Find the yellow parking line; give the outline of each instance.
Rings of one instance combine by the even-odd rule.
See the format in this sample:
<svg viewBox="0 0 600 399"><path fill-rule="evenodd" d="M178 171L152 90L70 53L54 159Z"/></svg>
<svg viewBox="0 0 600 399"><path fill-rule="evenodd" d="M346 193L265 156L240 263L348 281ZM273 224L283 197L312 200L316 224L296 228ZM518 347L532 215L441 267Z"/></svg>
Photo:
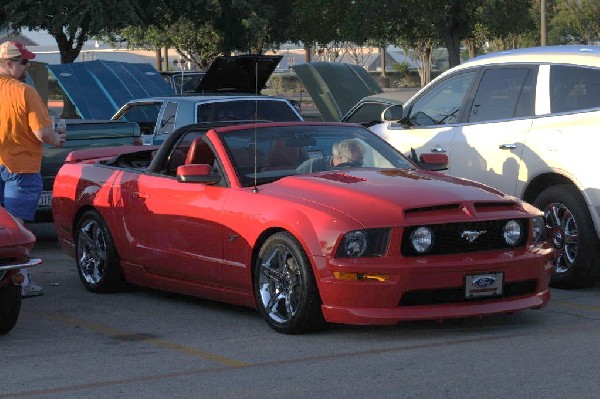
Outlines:
<svg viewBox="0 0 600 399"><path fill-rule="evenodd" d="M560 300L551 300L550 304L557 304L563 306L579 309L587 310L592 311L600 311L600 307L598 306L587 305Z"/></svg>
<svg viewBox="0 0 600 399"><path fill-rule="evenodd" d="M156 346L176 351L190 355L195 356L231 367L244 367L251 364L240 361L190 347L167 341L138 334L126 332L93 322L58 314L40 314L40 316L49 319L62 322L71 325L81 327L104 334L124 338L131 337L141 342L145 342Z"/></svg>

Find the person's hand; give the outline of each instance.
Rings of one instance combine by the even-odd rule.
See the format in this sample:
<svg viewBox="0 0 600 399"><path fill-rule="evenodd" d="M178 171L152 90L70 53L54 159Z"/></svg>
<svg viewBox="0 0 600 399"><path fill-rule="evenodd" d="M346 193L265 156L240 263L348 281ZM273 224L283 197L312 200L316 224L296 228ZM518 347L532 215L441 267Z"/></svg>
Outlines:
<svg viewBox="0 0 600 399"><path fill-rule="evenodd" d="M63 146L65 144L66 140L66 133L58 133L58 132L56 133L57 139L55 146L59 148Z"/></svg>

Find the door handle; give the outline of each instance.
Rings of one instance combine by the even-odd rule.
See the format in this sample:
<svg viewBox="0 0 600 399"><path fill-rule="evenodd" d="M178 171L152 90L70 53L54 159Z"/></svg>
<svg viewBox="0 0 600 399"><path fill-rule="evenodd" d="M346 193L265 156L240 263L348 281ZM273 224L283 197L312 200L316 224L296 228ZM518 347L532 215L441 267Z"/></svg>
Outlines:
<svg viewBox="0 0 600 399"><path fill-rule="evenodd" d="M134 192L133 195L136 198L144 199L148 199L151 197L148 194L140 192Z"/></svg>
<svg viewBox="0 0 600 399"><path fill-rule="evenodd" d="M437 146L433 148L432 147L430 151L433 153L446 153L446 148L440 147L441 146Z"/></svg>
<svg viewBox="0 0 600 399"><path fill-rule="evenodd" d="M517 147L517 145L515 144L501 144L499 147L499 149L505 150L509 150L516 149Z"/></svg>

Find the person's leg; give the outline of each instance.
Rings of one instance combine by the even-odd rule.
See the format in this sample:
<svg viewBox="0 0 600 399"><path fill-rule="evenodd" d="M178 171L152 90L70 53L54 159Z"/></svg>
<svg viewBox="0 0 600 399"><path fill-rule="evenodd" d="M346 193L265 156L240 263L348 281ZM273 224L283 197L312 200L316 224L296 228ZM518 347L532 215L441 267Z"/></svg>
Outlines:
<svg viewBox="0 0 600 399"><path fill-rule="evenodd" d="M3 172L4 188L4 208L20 223L24 226L25 221L32 221L35 217L35 213L43 187L42 179L40 174L7 174L5 169ZM43 289L32 281L31 276L28 269L20 269L21 273L24 277L22 288L22 297L38 296L43 294Z"/></svg>

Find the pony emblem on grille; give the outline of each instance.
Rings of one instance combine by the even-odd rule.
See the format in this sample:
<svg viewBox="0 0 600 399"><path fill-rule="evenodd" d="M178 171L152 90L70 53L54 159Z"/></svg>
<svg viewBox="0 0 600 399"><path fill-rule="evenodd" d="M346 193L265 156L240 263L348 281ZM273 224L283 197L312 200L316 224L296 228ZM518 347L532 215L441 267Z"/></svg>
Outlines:
<svg viewBox="0 0 600 399"><path fill-rule="evenodd" d="M462 232L461 237L462 238L464 238L467 242L471 243L475 242L478 238L479 237L487 232L486 230L476 231L470 230L466 230Z"/></svg>

